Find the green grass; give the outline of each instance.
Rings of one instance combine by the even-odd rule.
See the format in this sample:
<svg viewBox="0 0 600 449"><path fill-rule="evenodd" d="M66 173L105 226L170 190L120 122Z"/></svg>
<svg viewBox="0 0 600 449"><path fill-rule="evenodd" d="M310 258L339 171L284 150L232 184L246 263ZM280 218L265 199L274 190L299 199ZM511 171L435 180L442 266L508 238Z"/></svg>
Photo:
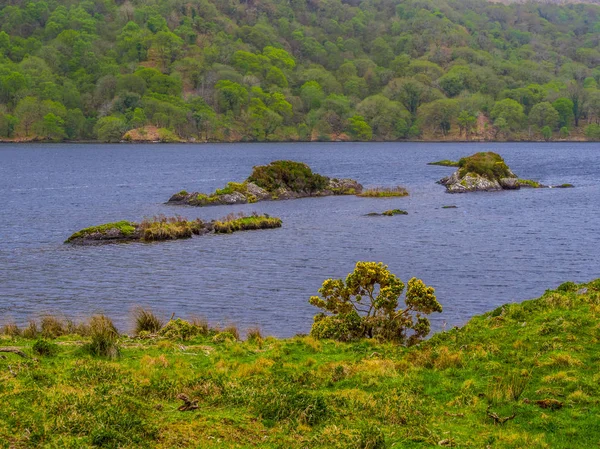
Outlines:
<svg viewBox="0 0 600 449"><path fill-rule="evenodd" d="M365 197L379 198L388 197L402 197L410 195L407 189L401 186L394 187L377 187L364 190L356 196Z"/></svg>
<svg viewBox="0 0 600 449"><path fill-rule="evenodd" d="M503 306L470 320L464 327L441 332L417 346L408 348L368 340L348 344L302 336L281 340L254 334L251 340L238 342L230 331L211 329L178 319L168 323L172 332L143 340L118 337L118 357L95 356L83 349L92 342L90 336L68 335L48 341L57 346L30 359L3 352L0 363L0 439L6 447L135 448L201 447L206 448L423 448L427 447L514 448L591 448L600 440L600 372L600 280L586 285L568 284L535 300ZM33 357L36 340L7 335L0 338L0 346L16 347ZM180 412L180 393L198 401L198 410ZM507 417L515 418L499 425L489 416Z"/></svg>
<svg viewBox="0 0 600 449"><path fill-rule="evenodd" d="M133 234L136 230L136 224L132 222L126 221L120 221L118 222L109 223L91 227L85 228L71 235L64 243L68 243L76 239L85 237L94 234L105 234L109 231L115 229L125 236Z"/></svg>
<svg viewBox="0 0 600 449"><path fill-rule="evenodd" d="M215 233L230 233L238 231L251 230L268 229L281 227L282 223L281 219L274 217L270 217L267 215L260 215L254 214L250 216L238 215L231 214L226 217L213 223L213 229Z"/></svg>
<svg viewBox="0 0 600 449"><path fill-rule="evenodd" d="M531 180L525 179L519 179L518 181L521 186L527 186L531 188L541 188L542 186L539 182Z"/></svg>
<svg viewBox="0 0 600 449"><path fill-rule="evenodd" d="M204 227L204 223L199 219L190 221L178 216L174 217L168 217L162 216L156 216L150 219L145 219L140 223L139 228L141 232L141 241L148 242L160 241L190 238L194 235L198 235Z"/></svg>
<svg viewBox="0 0 600 449"><path fill-rule="evenodd" d="M445 159L439 161L426 163L429 165L444 166L451 167L457 167L459 166L459 162Z"/></svg>
<svg viewBox="0 0 600 449"><path fill-rule="evenodd" d="M391 209L393 210L388 210L383 212L381 215L386 216L405 215L409 214L408 213L408 212L403 210L397 209Z"/></svg>
<svg viewBox="0 0 600 449"><path fill-rule="evenodd" d="M467 173L472 173L491 179L497 179L501 178L512 177L510 170L500 155L492 152L480 152L464 158L459 159L459 174L462 179Z"/></svg>

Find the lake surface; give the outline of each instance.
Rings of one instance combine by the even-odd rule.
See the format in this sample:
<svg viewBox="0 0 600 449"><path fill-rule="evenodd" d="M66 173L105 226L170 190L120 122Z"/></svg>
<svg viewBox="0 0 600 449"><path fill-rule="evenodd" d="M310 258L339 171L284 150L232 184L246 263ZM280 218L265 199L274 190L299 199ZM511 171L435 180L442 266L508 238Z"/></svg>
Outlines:
<svg viewBox="0 0 600 449"><path fill-rule="evenodd" d="M309 332L313 316L319 311L307 302L327 277L345 277L359 260L384 262L404 281L415 275L434 287L445 312L432 317L436 329L464 323L470 317L506 303L533 298L567 280L582 282L600 277L600 144L566 144L299 143L285 144L149 145L0 145L0 320L23 322L49 312L79 318L101 311L111 316L123 331L131 329L131 310L138 305L149 306L167 316L205 316L211 323L238 324L242 329L257 325L267 334L282 337ZM306 161L316 172L333 177L354 177L366 186L406 186L412 194L407 198L373 199L345 196L202 208L164 205L172 194L181 190L210 192L230 181L241 181L249 175L252 166L278 159ZM159 213L212 220L237 211L266 213L283 218L282 229L205 236L165 243L72 247L62 243L70 234L84 227L125 219L136 221ZM517 175L547 184L573 183L575 189L544 189L450 195L435 181L452 172L452 168L425 165L432 160L451 159L487 150L499 152ZM408 210L408 216L368 217L363 215L395 208ZM441 209L446 205L456 205L457 209Z"/></svg>

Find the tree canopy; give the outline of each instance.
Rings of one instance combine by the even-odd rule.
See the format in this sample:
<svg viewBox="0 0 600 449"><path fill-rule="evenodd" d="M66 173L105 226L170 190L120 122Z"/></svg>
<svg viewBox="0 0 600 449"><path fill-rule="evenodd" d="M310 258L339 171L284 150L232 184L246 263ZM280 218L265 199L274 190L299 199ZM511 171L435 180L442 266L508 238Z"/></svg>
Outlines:
<svg viewBox="0 0 600 449"><path fill-rule="evenodd" d="M600 6L588 4L515 3L506 5L479 0L193 0L127 0L14 0L0 4L0 139L81 139L120 140L128 130L150 127L165 128L177 139L224 140L281 140L322 139L391 140L410 138L471 137L497 138L564 137L573 133L593 139L597 132L583 130L600 122L600 52L597 47L600 27Z"/></svg>

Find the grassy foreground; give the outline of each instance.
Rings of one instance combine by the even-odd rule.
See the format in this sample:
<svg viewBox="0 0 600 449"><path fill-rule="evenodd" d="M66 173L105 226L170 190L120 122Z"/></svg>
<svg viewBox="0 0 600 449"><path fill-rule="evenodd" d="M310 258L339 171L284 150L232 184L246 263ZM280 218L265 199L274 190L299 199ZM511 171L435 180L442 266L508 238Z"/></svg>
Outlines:
<svg viewBox="0 0 600 449"><path fill-rule="evenodd" d="M33 346L43 347L36 338L2 336L0 346L22 350L29 358L8 352L0 355L0 447L137 448L141 447L248 448L382 448L386 447L559 448L597 447L600 442L600 320L600 279L584 286L567 283L535 300L506 305L469 321L466 326L437 334L418 346L407 348L365 340L352 344L301 337L283 340L262 337L254 330L246 342L238 342L234 330L219 332L178 320L171 321L158 335L141 334L147 338L119 337L120 357L111 359L91 355L84 345L89 337L61 336L49 344L57 353L51 356L34 355Z"/></svg>

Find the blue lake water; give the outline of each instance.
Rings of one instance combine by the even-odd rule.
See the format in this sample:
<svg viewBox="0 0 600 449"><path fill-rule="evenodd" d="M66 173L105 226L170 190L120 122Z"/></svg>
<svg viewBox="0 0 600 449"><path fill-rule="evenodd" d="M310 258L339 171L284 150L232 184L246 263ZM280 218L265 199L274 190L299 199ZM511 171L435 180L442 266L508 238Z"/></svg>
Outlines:
<svg viewBox="0 0 600 449"><path fill-rule="evenodd" d="M213 323L259 326L267 334L283 337L309 332L315 310L307 301L328 277L345 277L358 260L383 261L404 281L415 275L434 287L445 312L432 317L436 329L464 323L468 318L506 303L535 297L567 280L586 282L600 276L600 144L498 144L376 143L298 143L286 144L145 145L0 145L0 321L16 320L19 324L48 312L79 318L98 312L109 314L124 332L131 328L131 310L138 305L149 306L167 316L203 316ZM163 203L179 190L208 192L247 177L254 166L278 159L288 159L307 162L316 172L333 177L354 177L366 186L406 186L412 194L407 198L373 199L344 196L202 208L168 206ZM72 247L61 243L72 233L87 226L125 219L136 221L159 213L212 220L237 211L266 213L283 218L282 229L205 236L165 243ZM434 182L454 169L427 165L430 160L451 159L486 150L499 152L517 175L550 184L573 183L575 189L546 189L451 195ZM363 215L394 208L407 209L409 216L367 217ZM456 205L457 209L441 209L445 205Z"/></svg>

